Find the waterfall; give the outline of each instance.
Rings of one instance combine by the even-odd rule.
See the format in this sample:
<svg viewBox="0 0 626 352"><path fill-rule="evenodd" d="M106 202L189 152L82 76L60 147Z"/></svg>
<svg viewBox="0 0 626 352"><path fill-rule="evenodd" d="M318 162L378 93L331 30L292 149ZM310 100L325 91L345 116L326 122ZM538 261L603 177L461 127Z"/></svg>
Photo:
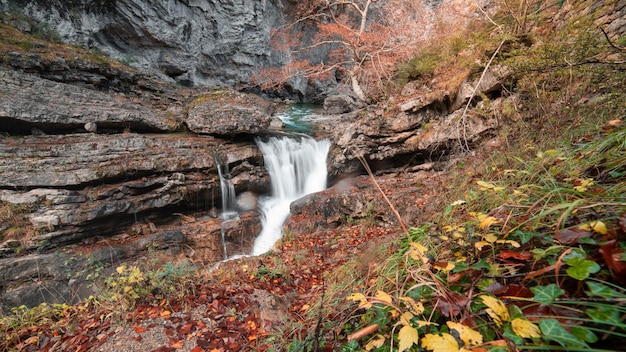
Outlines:
<svg viewBox="0 0 626 352"><path fill-rule="evenodd" d="M269 251L282 236L282 225L289 215L291 202L310 193L321 191L326 188L327 171L326 160L330 145L328 140L317 141L310 137L304 136L296 137L271 137L268 141L256 140L257 144L262 152L266 168L270 177L271 185L271 195L260 200L259 207L261 214L262 230L255 240L252 255L259 255Z"/></svg>
<svg viewBox="0 0 626 352"><path fill-rule="evenodd" d="M226 156L215 154L214 156L220 181L222 204L222 211L219 216L224 220L228 220L237 218L238 214L235 207L236 201L236 192L232 183L227 161Z"/></svg>
<svg viewBox="0 0 626 352"><path fill-rule="evenodd" d="M213 154L216 163L218 174L220 181L222 204L222 212L220 213L220 217L224 222L238 219L238 213L235 207L236 201L236 193L233 185L231 181L231 177L228 166L227 157L221 154ZM222 225L220 232L224 259L228 259L228 255L226 243L224 226Z"/></svg>

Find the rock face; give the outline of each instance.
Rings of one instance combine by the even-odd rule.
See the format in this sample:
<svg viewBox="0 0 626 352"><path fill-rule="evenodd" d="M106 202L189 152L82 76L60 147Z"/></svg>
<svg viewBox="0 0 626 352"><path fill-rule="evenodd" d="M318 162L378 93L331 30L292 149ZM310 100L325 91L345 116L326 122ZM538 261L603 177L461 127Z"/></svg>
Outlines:
<svg viewBox="0 0 626 352"><path fill-rule="evenodd" d="M136 131L157 132L175 131L180 126L179 122L161 112L150 109L121 97L115 97L99 92L65 83L55 82L15 71L0 70L0 79L3 83L0 104L0 132L23 133L29 133L35 128L45 133L60 133L86 130L86 124L93 132L99 128L104 131L122 131L128 128Z"/></svg>
<svg viewBox="0 0 626 352"><path fill-rule="evenodd" d="M140 0L94 1L81 0L73 2L33 0L24 1L10 0L0 0L0 12L18 8L29 17L52 26L64 41L99 50L117 59L128 62L134 66L159 72L161 76L188 86L225 84L231 86L247 83L248 75L262 64L283 64L287 58L273 54L268 44L271 30L283 23L281 0L246 0L235 2L211 1L172 1Z"/></svg>

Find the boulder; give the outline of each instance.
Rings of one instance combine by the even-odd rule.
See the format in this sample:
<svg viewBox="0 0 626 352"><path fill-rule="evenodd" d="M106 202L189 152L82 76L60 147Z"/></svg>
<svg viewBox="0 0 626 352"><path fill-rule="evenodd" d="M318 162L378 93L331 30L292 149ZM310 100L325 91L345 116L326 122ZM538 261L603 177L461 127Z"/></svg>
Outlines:
<svg viewBox="0 0 626 352"><path fill-rule="evenodd" d="M189 107L188 115L185 122L188 128L192 131L199 134L207 134L219 136L232 136L240 134L255 134L266 131L270 128L272 121L271 116L275 109L271 102L256 95L236 92L231 90L221 90L207 93L196 96Z"/></svg>
<svg viewBox="0 0 626 352"><path fill-rule="evenodd" d="M355 105L354 101L350 96L346 95L332 95L324 99L323 107L325 112L332 115L337 114L341 114L351 112L355 109Z"/></svg>

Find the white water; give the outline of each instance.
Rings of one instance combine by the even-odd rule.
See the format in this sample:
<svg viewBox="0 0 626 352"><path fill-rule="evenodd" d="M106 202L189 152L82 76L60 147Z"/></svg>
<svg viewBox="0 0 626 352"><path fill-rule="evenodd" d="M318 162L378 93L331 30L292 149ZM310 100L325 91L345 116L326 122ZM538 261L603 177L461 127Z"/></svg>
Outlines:
<svg viewBox="0 0 626 352"><path fill-rule="evenodd" d="M221 158L215 157L220 182L222 203L222 210L220 217L224 220L231 220L237 218L238 214L235 207L236 201L236 193L233 185L231 181L231 176L229 172L228 164L224 157Z"/></svg>
<svg viewBox="0 0 626 352"><path fill-rule="evenodd" d="M266 142L259 139L256 142L263 154L265 165L270 177L271 185L271 196L260 200L259 207L261 212L262 230L255 240L252 255L259 255L271 250L274 245L282 236L282 225L290 213L290 204L295 200L311 193L326 189L327 173L326 161L331 142L327 140L317 141L312 138L304 136L298 137L272 137Z"/></svg>

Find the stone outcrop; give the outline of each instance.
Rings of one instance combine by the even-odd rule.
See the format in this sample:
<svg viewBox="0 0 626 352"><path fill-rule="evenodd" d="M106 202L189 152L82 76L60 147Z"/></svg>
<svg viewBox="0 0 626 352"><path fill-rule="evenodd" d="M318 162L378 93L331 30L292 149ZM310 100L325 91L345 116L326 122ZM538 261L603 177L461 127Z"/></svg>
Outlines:
<svg viewBox="0 0 626 352"><path fill-rule="evenodd" d="M41 133L63 133L79 131L86 132L85 128L86 124L92 124L102 131L115 131L120 132L126 129L148 132L161 132L174 131L180 127L180 123L163 112L148 108L123 97L116 97L79 86L43 79L37 76L21 73L17 71L0 70L0 81L2 85L0 89L0 132L30 134L33 130L37 130Z"/></svg>
<svg viewBox="0 0 626 352"><path fill-rule="evenodd" d="M29 17L41 23L46 23L56 31L63 41L98 50L136 67L159 73L162 78L190 86L197 85L224 85L233 86L247 83L249 74L263 64L282 64L288 59L281 54L271 50L269 45L270 31L284 23L281 0L247 0L236 2L204 1L179 1L125 0L92 2L85 0L69 2L30 0L20 2L17 8ZM0 0L0 12L16 8L17 0Z"/></svg>
<svg viewBox="0 0 626 352"><path fill-rule="evenodd" d="M202 198L202 209L208 202L219 205L219 182L213 155L220 152L228 156L227 162L231 165L232 182L239 190L262 189L266 180L264 170L258 165L262 155L252 143L229 144L213 138L178 135L149 136L129 134L99 135L88 134L57 136L32 136L0 139L0 184L20 191L5 189L0 192L0 199L11 204L30 204L31 212L29 220L34 229L42 234L33 237L25 244L23 251L78 242L94 235L106 236L135 221L138 215L155 213L175 207L198 207L192 203ZM213 189L212 199L206 196Z"/></svg>
<svg viewBox="0 0 626 352"><path fill-rule="evenodd" d="M231 136L239 134L255 134L267 131L271 126L271 117L275 109L272 103L260 97L254 95L235 92L230 90L219 90L210 93L206 93L195 97L190 105L185 122L190 131L200 134L206 134L222 136Z"/></svg>

